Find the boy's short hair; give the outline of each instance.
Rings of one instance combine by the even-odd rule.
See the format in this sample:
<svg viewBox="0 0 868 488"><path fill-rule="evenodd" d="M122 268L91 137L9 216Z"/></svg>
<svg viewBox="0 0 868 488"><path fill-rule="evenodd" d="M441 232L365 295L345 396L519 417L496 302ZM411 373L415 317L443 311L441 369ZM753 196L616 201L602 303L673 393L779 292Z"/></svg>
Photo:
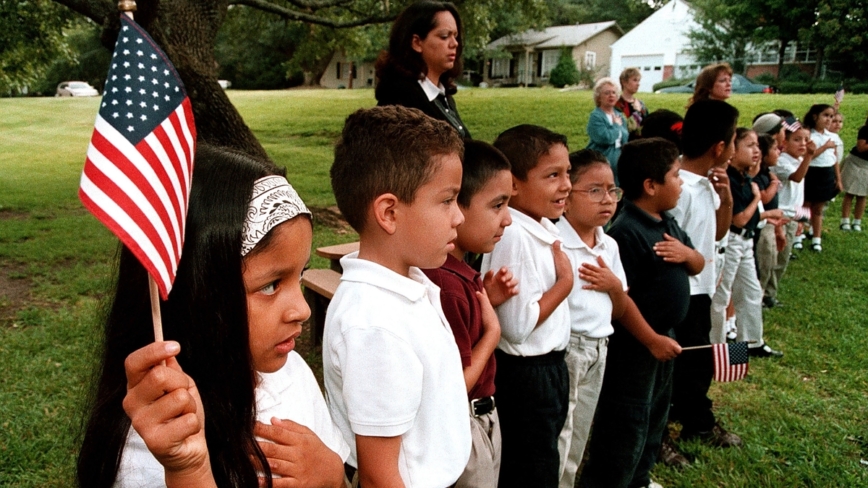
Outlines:
<svg viewBox="0 0 868 488"><path fill-rule="evenodd" d="M569 173L571 184L575 184L584 173L594 164L603 164L608 166L610 164L604 154L595 150L585 148L569 154L569 159L571 167Z"/></svg>
<svg viewBox="0 0 868 488"><path fill-rule="evenodd" d="M463 143L461 137L448 123L430 118L419 110L400 106L384 106L357 110L347 118L340 138L335 147L335 159L330 171L332 187L338 207L349 224L359 233L364 229L369 207L378 196L392 192L401 202L412 203L419 187L427 183L437 168L436 157L455 154L463 158Z"/></svg>
<svg viewBox="0 0 868 488"><path fill-rule="evenodd" d="M658 109L649 114L642 120L641 133L642 138L661 137L674 143L681 150L682 145L683 119L678 113L665 109Z"/></svg>
<svg viewBox="0 0 868 488"><path fill-rule="evenodd" d="M622 149L617 168L619 182L625 197L629 200L636 200L644 195L644 183L648 178L658 183L664 183L666 173L671 170L672 166L679 156L678 148L673 143L662 138L644 138L629 142Z"/></svg>
<svg viewBox="0 0 868 488"><path fill-rule="evenodd" d="M789 141L793 135L803 130L808 132L809 134L811 130L805 127L804 127L799 124L800 125L793 126L793 128L787 128L785 132L785 140Z"/></svg>
<svg viewBox="0 0 868 488"><path fill-rule="evenodd" d="M486 142L474 140L466 140L464 144L464 156L461 188L457 198L458 204L467 209L470 205L473 197L500 171L510 171L511 167L509 160L501 151Z"/></svg>
<svg viewBox="0 0 868 488"><path fill-rule="evenodd" d="M857 136L857 140L861 139L864 140L868 141L868 125L863 125L859 130Z"/></svg>
<svg viewBox="0 0 868 488"><path fill-rule="evenodd" d="M641 72L637 68L633 67L629 67L624 69L620 75L619 80L622 86L628 81L634 77L639 76L641 77Z"/></svg>
<svg viewBox="0 0 868 488"><path fill-rule="evenodd" d="M723 101L709 99L695 102L688 109L684 119L682 134L682 144L683 154L690 159L699 158L715 145L722 141L728 145L734 134L739 115L738 109Z"/></svg>
<svg viewBox="0 0 868 488"><path fill-rule="evenodd" d="M554 146L560 144L567 148L567 137L540 126L524 124L508 129L500 134L493 143L494 147L500 150L508 159L511 165L512 174L521 181L526 181L528 172L536 166L540 157L546 154Z"/></svg>

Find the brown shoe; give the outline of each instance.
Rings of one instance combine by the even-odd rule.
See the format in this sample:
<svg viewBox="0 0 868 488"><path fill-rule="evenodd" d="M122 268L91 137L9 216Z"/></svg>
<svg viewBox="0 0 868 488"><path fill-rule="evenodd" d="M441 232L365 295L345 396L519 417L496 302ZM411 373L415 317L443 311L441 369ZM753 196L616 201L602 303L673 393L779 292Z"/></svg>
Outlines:
<svg viewBox="0 0 868 488"><path fill-rule="evenodd" d="M739 447L743 445L743 441L739 436L724 429L719 423L715 423L711 431L705 432L701 432L691 435L685 436L683 432L681 436L682 440L699 439L708 444L715 447L727 448L728 447Z"/></svg>
<svg viewBox="0 0 868 488"><path fill-rule="evenodd" d="M667 435L661 445L659 460L662 463L667 466L677 468L683 468L689 465L690 461L678 451L672 439Z"/></svg>

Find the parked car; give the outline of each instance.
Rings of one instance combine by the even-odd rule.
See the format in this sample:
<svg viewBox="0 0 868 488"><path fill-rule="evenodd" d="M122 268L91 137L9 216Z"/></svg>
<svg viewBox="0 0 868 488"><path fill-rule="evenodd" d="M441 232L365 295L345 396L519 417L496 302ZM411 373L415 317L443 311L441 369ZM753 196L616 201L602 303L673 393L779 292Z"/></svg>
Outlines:
<svg viewBox="0 0 868 488"><path fill-rule="evenodd" d="M732 94L772 93L772 88L768 85L756 83L745 77L735 73L732 78ZM664 88L656 91L656 93L694 93L695 80L685 85Z"/></svg>
<svg viewBox="0 0 868 488"><path fill-rule="evenodd" d="M232 84L231 81L225 80L218 80L218 84L225 90L231 87Z"/></svg>
<svg viewBox="0 0 868 488"><path fill-rule="evenodd" d="M99 92L92 86L89 83L81 81L66 81L59 84L57 88L56 95L58 97L90 97L99 96Z"/></svg>

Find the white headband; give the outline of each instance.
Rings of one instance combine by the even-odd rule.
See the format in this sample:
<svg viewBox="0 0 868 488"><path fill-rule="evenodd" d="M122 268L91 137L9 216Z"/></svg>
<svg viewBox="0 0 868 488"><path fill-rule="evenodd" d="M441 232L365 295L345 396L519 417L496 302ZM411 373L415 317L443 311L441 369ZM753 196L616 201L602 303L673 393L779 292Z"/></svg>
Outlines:
<svg viewBox="0 0 868 488"><path fill-rule="evenodd" d="M297 193L284 177L276 175L262 177L254 183L246 217L243 225L242 236L242 257L249 253L269 231L278 225L301 214L312 215Z"/></svg>

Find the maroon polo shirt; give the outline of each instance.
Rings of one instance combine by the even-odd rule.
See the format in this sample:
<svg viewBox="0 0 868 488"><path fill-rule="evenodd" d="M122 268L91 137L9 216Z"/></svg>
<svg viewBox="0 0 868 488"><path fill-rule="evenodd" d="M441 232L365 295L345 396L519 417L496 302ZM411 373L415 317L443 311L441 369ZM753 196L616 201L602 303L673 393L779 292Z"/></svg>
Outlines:
<svg viewBox="0 0 868 488"><path fill-rule="evenodd" d="M463 369L471 366L471 350L483 336L481 307L475 292L483 290L480 274L465 263L457 259L450 254L442 267L422 270L441 290L440 296L443 312L451 327L461 357ZM494 395L495 358L492 354L477 382L467 394L470 400Z"/></svg>

